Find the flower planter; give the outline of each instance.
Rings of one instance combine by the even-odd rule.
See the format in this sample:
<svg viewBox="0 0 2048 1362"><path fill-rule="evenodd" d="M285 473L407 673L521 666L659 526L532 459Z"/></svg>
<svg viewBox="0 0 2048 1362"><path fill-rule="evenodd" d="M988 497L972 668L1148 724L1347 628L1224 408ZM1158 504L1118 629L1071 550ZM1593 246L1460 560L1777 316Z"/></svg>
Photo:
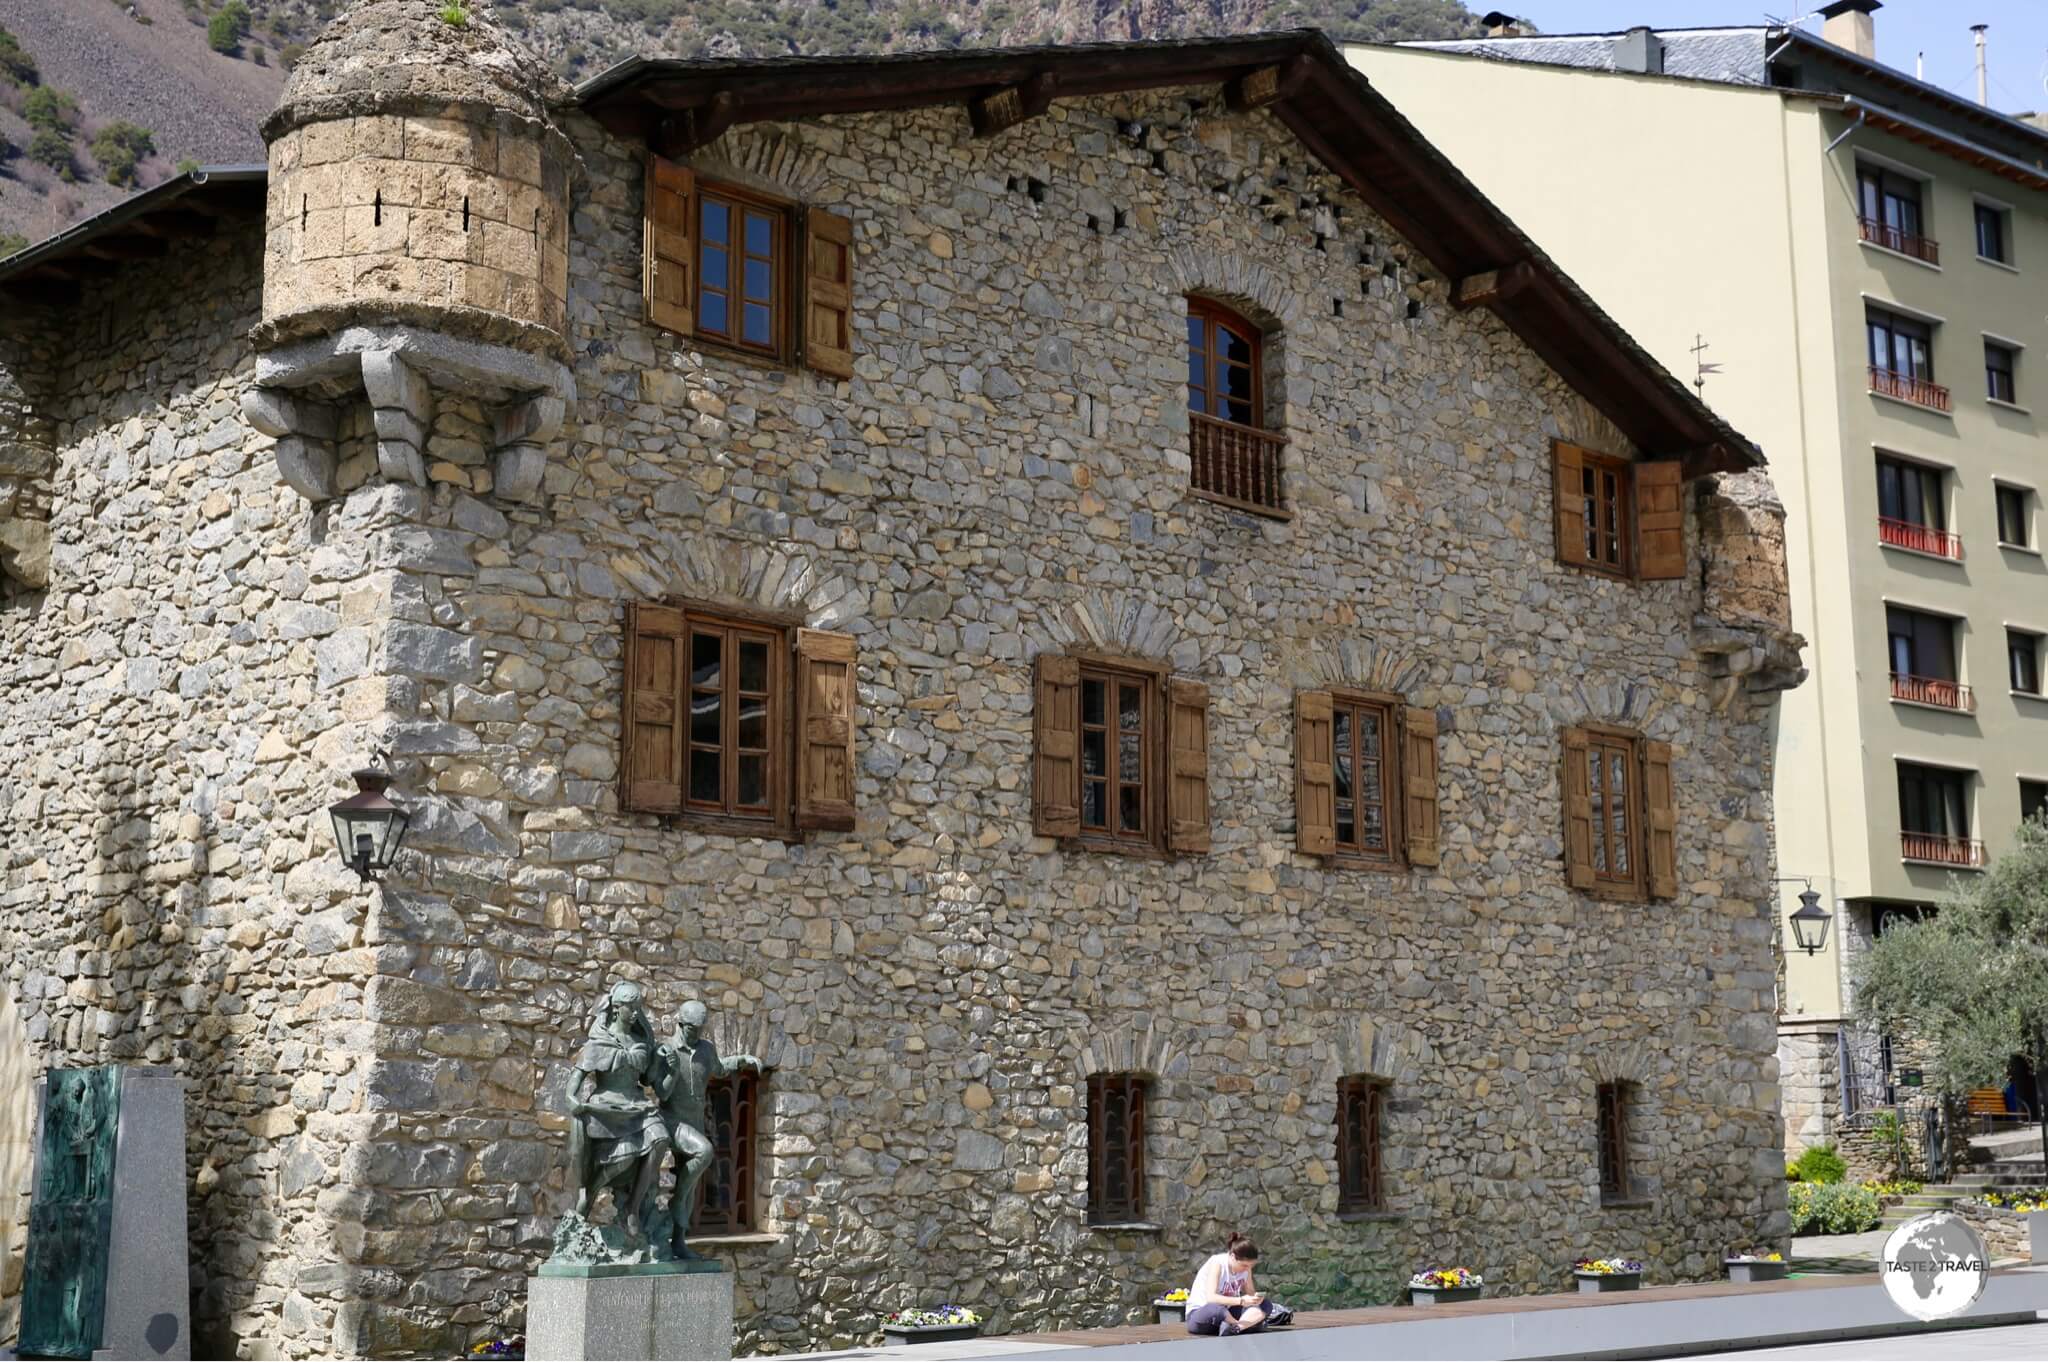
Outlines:
<svg viewBox="0 0 2048 1362"><path fill-rule="evenodd" d="M1746 1283L1782 1280L1788 1276L1789 1264L1783 1261L1757 1260L1731 1260L1724 1260L1724 1268L1729 1282Z"/></svg>
<svg viewBox="0 0 2048 1362"><path fill-rule="evenodd" d="M1481 1299L1484 1286L1453 1287L1422 1287L1412 1286L1408 1288L1411 1304L1418 1306L1454 1303Z"/></svg>
<svg viewBox="0 0 2048 1362"><path fill-rule="evenodd" d="M1641 1287L1642 1273L1591 1273L1574 1271L1578 1292L1592 1294L1621 1291L1635 1291Z"/></svg>
<svg viewBox="0 0 2048 1362"><path fill-rule="evenodd" d="M908 1346L921 1344L966 1341L978 1337L981 1327L977 1324L954 1324L950 1325L921 1326L884 1325L883 1329L885 1346Z"/></svg>
<svg viewBox="0 0 2048 1362"><path fill-rule="evenodd" d="M1167 1301L1163 1299L1156 1299L1152 1302L1155 1312L1156 1322L1160 1324L1184 1324L1187 1310L1187 1301Z"/></svg>

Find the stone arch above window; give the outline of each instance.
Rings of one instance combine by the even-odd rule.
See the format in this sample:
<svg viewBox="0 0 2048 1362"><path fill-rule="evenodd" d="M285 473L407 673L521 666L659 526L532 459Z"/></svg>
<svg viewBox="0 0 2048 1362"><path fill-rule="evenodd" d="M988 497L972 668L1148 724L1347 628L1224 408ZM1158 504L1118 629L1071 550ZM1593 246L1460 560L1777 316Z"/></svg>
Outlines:
<svg viewBox="0 0 2048 1362"><path fill-rule="evenodd" d="M1091 589L1069 605L1046 612L1039 631L1046 643L1035 651L1083 650L1142 659L1165 659L1177 671L1197 676L1202 671L1203 653L1198 640L1182 631L1172 611L1155 602L1131 593Z"/></svg>
<svg viewBox="0 0 2048 1362"><path fill-rule="evenodd" d="M1314 1048L1322 1090L1332 1090L1345 1079L1365 1079L1395 1087L1411 1083L1424 1067L1435 1063L1434 1053L1421 1035L1405 1027L1364 1015L1343 1020L1325 1037L1317 1041Z"/></svg>
<svg viewBox="0 0 2048 1362"><path fill-rule="evenodd" d="M1566 693L1577 713L1571 721L1601 723L1635 731L1647 737L1662 736L1655 721L1663 713L1652 684L1632 680L1620 679L1605 682L1581 679ZM1670 729L1676 725L1661 725Z"/></svg>
<svg viewBox="0 0 2048 1362"><path fill-rule="evenodd" d="M829 166L829 151L773 126L749 125L730 130L689 157L690 164L701 173L736 182L751 188L786 195L804 203L818 200L835 181Z"/></svg>
<svg viewBox="0 0 2048 1362"><path fill-rule="evenodd" d="M1294 668L1297 688L1346 687L1394 694L1414 699L1414 694L1427 678L1427 660L1411 655L1390 642L1370 634L1338 639L1312 641Z"/></svg>
<svg viewBox="0 0 2048 1362"><path fill-rule="evenodd" d="M1069 1033L1069 1043L1074 1079L1080 1083L1095 1075L1126 1073L1154 1079L1185 1077L1189 1069L1187 1056L1168 1028L1149 1017L1139 1017L1125 1024L1098 1025Z"/></svg>
<svg viewBox="0 0 2048 1362"><path fill-rule="evenodd" d="M771 548L723 540L692 538L668 541L672 557L663 574L641 573L614 560L611 567L649 598L683 597L714 605L743 606L793 617L800 616L807 627L844 629L867 614L869 602L866 590L849 578L822 565L808 554L782 547Z"/></svg>

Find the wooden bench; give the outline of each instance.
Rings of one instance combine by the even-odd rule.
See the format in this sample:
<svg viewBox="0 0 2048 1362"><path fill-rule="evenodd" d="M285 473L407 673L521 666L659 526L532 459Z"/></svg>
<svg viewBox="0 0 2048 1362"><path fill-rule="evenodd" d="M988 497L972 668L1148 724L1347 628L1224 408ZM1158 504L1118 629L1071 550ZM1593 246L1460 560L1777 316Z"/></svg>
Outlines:
<svg viewBox="0 0 2048 1362"><path fill-rule="evenodd" d="M1968 1096L1968 1111L1971 1116L1979 1118L1986 1125L1993 1121L2025 1121L2025 1114L2007 1111L2003 1090L1996 1088L1979 1088L1971 1090Z"/></svg>

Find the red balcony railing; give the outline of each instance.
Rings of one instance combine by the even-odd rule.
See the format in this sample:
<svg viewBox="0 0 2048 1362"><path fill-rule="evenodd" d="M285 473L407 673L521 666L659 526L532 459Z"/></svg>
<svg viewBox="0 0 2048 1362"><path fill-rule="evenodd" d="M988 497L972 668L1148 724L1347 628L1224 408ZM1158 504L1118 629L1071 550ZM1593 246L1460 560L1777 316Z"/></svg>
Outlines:
<svg viewBox="0 0 2048 1362"><path fill-rule="evenodd" d="M1975 704L1971 687L1952 680L1922 677L1893 673L1890 678L1892 699L1974 714Z"/></svg>
<svg viewBox="0 0 2048 1362"><path fill-rule="evenodd" d="M1901 831L1901 853L1904 860L1967 868L1979 868L1985 864L1984 844L1979 840L1939 834L1930 834Z"/></svg>
<svg viewBox="0 0 2048 1362"><path fill-rule="evenodd" d="M1858 218L1861 235L1863 240L1935 265L1939 264L1939 244L1933 239L1905 232L1897 228L1871 218Z"/></svg>
<svg viewBox="0 0 2048 1362"><path fill-rule="evenodd" d="M1961 535L1917 523L1881 516L1878 521L1880 538L1883 544L1960 561L1963 556Z"/></svg>
<svg viewBox="0 0 2048 1362"><path fill-rule="evenodd" d="M1285 437L1276 433L1218 419L1199 412L1190 412L1190 445L1193 489L1202 495L1265 516L1284 516L1281 471Z"/></svg>
<svg viewBox="0 0 2048 1362"><path fill-rule="evenodd" d="M1871 391L1893 398L1943 412L1951 411L1950 390L1930 381L1870 365L1869 378Z"/></svg>

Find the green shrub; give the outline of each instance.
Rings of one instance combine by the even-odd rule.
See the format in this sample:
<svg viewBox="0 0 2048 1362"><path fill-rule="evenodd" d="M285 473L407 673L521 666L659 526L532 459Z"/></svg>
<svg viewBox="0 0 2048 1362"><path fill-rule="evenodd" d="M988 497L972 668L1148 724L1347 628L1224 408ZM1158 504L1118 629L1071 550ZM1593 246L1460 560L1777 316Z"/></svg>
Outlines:
<svg viewBox="0 0 2048 1362"><path fill-rule="evenodd" d="M453 27L466 27L471 19L466 7L459 3L447 3L440 9L439 16L443 22Z"/></svg>
<svg viewBox="0 0 2048 1362"><path fill-rule="evenodd" d="M38 86L30 91L24 99L21 112L24 119L32 128L45 131L62 131L68 129L75 121L77 110L75 99L51 86Z"/></svg>
<svg viewBox="0 0 2048 1362"><path fill-rule="evenodd" d="M1788 1207L1794 1235L1837 1235L1861 1233L1877 1227L1882 1219L1881 1198L1868 1188L1835 1183L1798 1182L1788 1187Z"/></svg>
<svg viewBox="0 0 2048 1362"><path fill-rule="evenodd" d="M37 132L30 143L28 154L31 159L50 168L67 181L75 179L72 142L68 133L60 130L46 129Z"/></svg>
<svg viewBox="0 0 2048 1362"><path fill-rule="evenodd" d="M151 131L126 120L117 120L101 129L90 144L91 154L102 170L108 183L125 187L135 186L137 163L156 152Z"/></svg>
<svg viewBox="0 0 2048 1362"><path fill-rule="evenodd" d="M1791 1166L1800 1181L1819 1184L1835 1184L1843 1182L1847 1175L1847 1165L1830 1143L1808 1147Z"/></svg>
<svg viewBox="0 0 2048 1362"><path fill-rule="evenodd" d="M21 48L18 40L5 27L0 27L0 80L20 86L33 86L39 81L38 69L32 57Z"/></svg>
<svg viewBox="0 0 2048 1362"><path fill-rule="evenodd" d="M243 40L248 35L251 25L250 13L242 0L228 0L227 4L215 13L208 24L208 44L214 51L229 55L238 54Z"/></svg>
<svg viewBox="0 0 2048 1362"><path fill-rule="evenodd" d="M175 166L175 170L178 175L187 175L201 168L201 162L196 159L187 157L178 161Z"/></svg>
<svg viewBox="0 0 2048 1362"><path fill-rule="evenodd" d="M288 71L294 68L305 50L305 44L298 42L288 42L281 47L278 54L280 67Z"/></svg>
<svg viewBox="0 0 2048 1362"><path fill-rule="evenodd" d="M0 233L0 259L4 259L25 249L30 244L28 238L18 233Z"/></svg>

